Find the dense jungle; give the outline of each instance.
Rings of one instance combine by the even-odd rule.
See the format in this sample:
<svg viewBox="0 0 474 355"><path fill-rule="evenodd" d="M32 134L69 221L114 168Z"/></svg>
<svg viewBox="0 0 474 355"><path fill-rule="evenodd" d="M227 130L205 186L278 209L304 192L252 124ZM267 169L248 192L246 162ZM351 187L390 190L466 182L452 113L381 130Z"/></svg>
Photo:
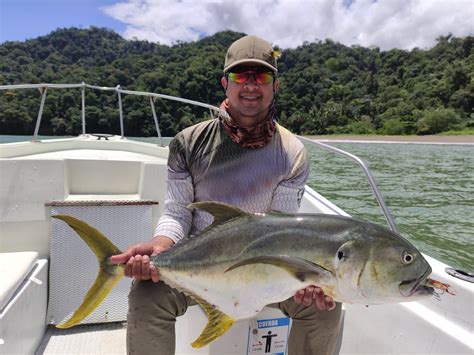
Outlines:
<svg viewBox="0 0 474 355"><path fill-rule="evenodd" d="M279 122L297 134L355 134L422 135L446 132L474 133L474 54L473 49L474 37L456 38L449 34L438 38L434 47L426 49L416 48L409 50L394 49L383 51L376 47L346 46L329 39L306 42L293 49L280 48L282 55L279 61L279 78L281 83L277 98ZM139 40L127 40L109 29L92 27L87 29L58 29L48 35L24 41L5 42L0 45L0 85L31 83L82 83L112 87L119 85L124 89L150 92L178 96L218 106L225 96L220 83L225 52L229 45L244 34L226 30L192 43L179 42L170 46ZM40 135L76 135L81 133L81 90L48 90L40 131ZM0 135L32 134L40 103L41 96L39 90L0 90ZM117 95L112 92L88 90L86 96L87 132L119 133ZM161 130L163 136L173 136L184 127L211 117L206 110L169 101L156 100L155 104ZM146 98L124 95L123 106L126 136L156 136L150 105Z"/></svg>

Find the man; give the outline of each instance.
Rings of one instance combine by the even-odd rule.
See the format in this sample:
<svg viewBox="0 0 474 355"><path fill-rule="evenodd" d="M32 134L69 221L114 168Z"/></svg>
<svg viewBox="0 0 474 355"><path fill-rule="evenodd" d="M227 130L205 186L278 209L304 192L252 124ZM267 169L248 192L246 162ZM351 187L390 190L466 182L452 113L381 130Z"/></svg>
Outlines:
<svg viewBox="0 0 474 355"><path fill-rule="evenodd" d="M186 311L187 307L196 304L191 298L159 281L159 271L150 264L149 255L156 254L168 249L189 233L196 234L212 222L212 217L201 211L191 211L185 207L192 202L211 200L235 205L249 212L264 212L272 210L294 212L298 211L309 169L306 152L301 142L293 135L275 122L274 97L280 82L276 79L278 54L267 41L254 36L245 36L232 44L229 48L225 59L224 72L221 82L227 97L220 107L223 111L218 118L200 123L178 133L171 143L168 164L168 186L164 212L158 223L154 238L149 242L132 246L122 254L112 257L113 263L126 263L125 274L135 279L129 297L129 310L127 328L127 351L132 354L174 354L175 344L175 319ZM270 306L279 308L294 319L289 342L289 354L330 354L335 351L341 324L341 307L317 287L311 286L297 292L293 298Z"/></svg>

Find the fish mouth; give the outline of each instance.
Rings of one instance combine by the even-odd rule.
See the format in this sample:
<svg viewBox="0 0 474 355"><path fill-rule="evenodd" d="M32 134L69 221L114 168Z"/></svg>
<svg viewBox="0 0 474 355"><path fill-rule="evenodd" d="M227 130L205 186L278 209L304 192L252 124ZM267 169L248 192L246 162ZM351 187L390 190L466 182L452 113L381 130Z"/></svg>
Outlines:
<svg viewBox="0 0 474 355"><path fill-rule="evenodd" d="M416 279L411 279L403 281L399 284L399 289L401 294L405 297L410 297L417 293L429 293L429 294L434 292L434 288L429 286L425 285L425 282L431 272L431 268L428 268L423 274L422 276Z"/></svg>

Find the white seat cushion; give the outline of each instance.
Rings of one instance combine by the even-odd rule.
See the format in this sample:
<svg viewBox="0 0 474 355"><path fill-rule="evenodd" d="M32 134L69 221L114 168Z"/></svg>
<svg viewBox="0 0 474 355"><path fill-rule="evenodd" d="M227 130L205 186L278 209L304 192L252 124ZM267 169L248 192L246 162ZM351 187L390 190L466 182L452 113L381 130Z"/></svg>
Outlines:
<svg viewBox="0 0 474 355"><path fill-rule="evenodd" d="M38 254L37 252L14 252L12 253L0 253L0 310L3 310L17 289L34 266L37 260Z"/></svg>

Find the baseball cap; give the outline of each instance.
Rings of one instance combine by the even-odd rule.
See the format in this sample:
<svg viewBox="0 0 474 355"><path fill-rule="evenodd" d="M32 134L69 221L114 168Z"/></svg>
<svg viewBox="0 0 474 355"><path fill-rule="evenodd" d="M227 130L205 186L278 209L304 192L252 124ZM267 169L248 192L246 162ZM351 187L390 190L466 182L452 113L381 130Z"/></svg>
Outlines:
<svg viewBox="0 0 474 355"><path fill-rule="evenodd" d="M280 55L280 51L273 49L272 44L265 40L253 35L249 35L239 39L232 43L227 52L224 65L224 72L228 72L232 68L239 65L254 64L265 66L277 73L277 59Z"/></svg>

